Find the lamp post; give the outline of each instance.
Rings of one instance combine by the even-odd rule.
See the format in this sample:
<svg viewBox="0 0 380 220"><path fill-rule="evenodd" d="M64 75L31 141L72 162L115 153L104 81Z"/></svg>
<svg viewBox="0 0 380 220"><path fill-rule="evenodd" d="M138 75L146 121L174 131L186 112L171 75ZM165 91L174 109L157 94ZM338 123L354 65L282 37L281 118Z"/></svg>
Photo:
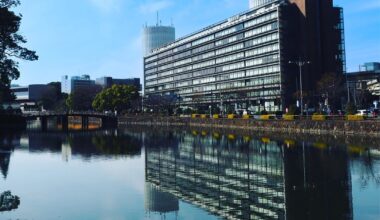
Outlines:
<svg viewBox="0 0 380 220"><path fill-rule="evenodd" d="M299 68L300 87L300 99L301 113L301 117L303 114L303 93L302 76L302 67L307 64L309 64L312 62L308 61L304 61L300 59L297 61L289 61L289 64L296 64Z"/></svg>

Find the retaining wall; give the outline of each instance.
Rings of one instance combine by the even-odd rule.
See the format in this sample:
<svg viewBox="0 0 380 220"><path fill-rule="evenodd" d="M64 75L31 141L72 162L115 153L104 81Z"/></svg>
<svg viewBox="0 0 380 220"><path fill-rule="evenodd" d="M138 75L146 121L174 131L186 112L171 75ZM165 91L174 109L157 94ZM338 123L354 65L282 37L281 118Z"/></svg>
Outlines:
<svg viewBox="0 0 380 220"><path fill-rule="evenodd" d="M119 125L134 125L157 126L186 126L193 127L216 128L223 128L234 129L269 132L281 132L301 134L317 134L322 135L326 134L333 135L371 136L380 137L380 120L356 121L333 120L333 121L325 120L327 121L297 120L293 121L273 120L262 121L253 119L215 119L205 118L207 119L193 118L167 117L153 116L127 116L119 118Z"/></svg>

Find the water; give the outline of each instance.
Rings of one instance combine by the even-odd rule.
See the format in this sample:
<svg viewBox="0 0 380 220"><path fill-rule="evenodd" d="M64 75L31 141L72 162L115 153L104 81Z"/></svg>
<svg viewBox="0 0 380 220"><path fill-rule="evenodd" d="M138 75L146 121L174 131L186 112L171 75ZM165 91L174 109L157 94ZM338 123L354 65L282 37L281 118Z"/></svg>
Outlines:
<svg viewBox="0 0 380 220"><path fill-rule="evenodd" d="M176 131L163 129L137 128L101 131L73 131L66 133L55 131L43 133L37 131L21 132L0 132L0 193L9 190L20 198L20 205L12 211L0 212L0 219L34 219L38 220L67 219L97 219L101 220L138 219L297 219L380 219L380 151L376 140L343 140L330 137L295 137L291 135L277 136L254 134L239 134L235 132L222 132L180 129Z"/></svg>

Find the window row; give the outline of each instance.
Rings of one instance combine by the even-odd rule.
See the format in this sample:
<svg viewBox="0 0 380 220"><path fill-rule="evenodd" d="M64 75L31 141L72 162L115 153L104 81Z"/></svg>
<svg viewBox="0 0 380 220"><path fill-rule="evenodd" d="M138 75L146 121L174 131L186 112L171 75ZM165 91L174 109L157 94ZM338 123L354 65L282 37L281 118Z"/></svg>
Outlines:
<svg viewBox="0 0 380 220"><path fill-rule="evenodd" d="M207 75L215 73L215 68L211 68L209 69L201 70L193 72L193 77L195 77L203 75Z"/></svg>
<svg viewBox="0 0 380 220"><path fill-rule="evenodd" d="M189 59L186 59L174 62L173 65L174 67L190 63L191 61L192 63L192 59L191 58L187 58Z"/></svg>
<svg viewBox="0 0 380 220"><path fill-rule="evenodd" d="M277 76L264 77L251 79L250 80L246 82L246 86L264 86L270 84L280 84L280 76L277 75Z"/></svg>
<svg viewBox="0 0 380 220"><path fill-rule="evenodd" d="M238 24L240 25L237 25L233 27L227 29L219 32L215 34L215 36L216 38L224 36L241 30L245 27L244 26L243 24Z"/></svg>
<svg viewBox="0 0 380 220"><path fill-rule="evenodd" d="M215 52L211 52L194 57L192 61L197 61L203 59L205 59L211 57L216 54L216 55L226 53L231 51L238 50L243 48L243 44L238 44L232 46L220 49ZM268 35L250 40L244 43L246 48L247 47L254 46L278 39L279 34L278 33L274 33L269 35ZM156 70L156 69L147 70L145 74L155 73L153 72L164 70L170 68L174 66L190 63L190 58L183 61L178 61L175 63L171 63L161 66ZM274 51L280 48L278 44L274 45L263 48L251 50L250 52L247 52L246 57L263 53L267 53L264 51ZM202 64L194 64L193 69L198 68L210 65L213 65L209 63L209 64L200 63ZM205 63L210 62L209 60ZM213 62L212 60L211 63Z"/></svg>
<svg viewBox="0 0 380 220"><path fill-rule="evenodd" d="M196 69L205 67L213 65L215 65L215 60L211 60L207 61L199 63L193 65L193 69Z"/></svg>
<svg viewBox="0 0 380 220"><path fill-rule="evenodd" d="M177 47L173 49L173 53L174 53L187 49L191 47L191 43L187 43L187 44Z"/></svg>
<svg viewBox="0 0 380 220"><path fill-rule="evenodd" d="M192 46L195 46L206 42L214 39L214 35L210 35L210 36L205 37L197 40L192 43Z"/></svg>
<svg viewBox="0 0 380 220"><path fill-rule="evenodd" d="M213 51L211 52L210 52L196 56L192 58L192 61L196 61L209 58L210 57L215 56L215 52Z"/></svg>
<svg viewBox="0 0 380 220"><path fill-rule="evenodd" d="M278 22L276 22L266 25L262 26L258 28L253 29L244 33L245 37L246 38L260 34L266 32L273 30L276 30L278 26Z"/></svg>
<svg viewBox="0 0 380 220"><path fill-rule="evenodd" d="M277 18L277 11L273 12L269 14L259 17L249 21L245 22L244 27L246 28L257 25L258 24L263 23L272 19Z"/></svg>
<svg viewBox="0 0 380 220"><path fill-rule="evenodd" d="M275 40L278 40L279 38L279 34L277 33L272 33L274 34L267 35L257 38L250 40L245 42L245 47L255 46L258 45Z"/></svg>
<svg viewBox="0 0 380 220"><path fill-rule="evenodd" d="M193 80L193 85L202 84L206 83L215 82L216 78L215 80L215 77L209 77L205 78L197 79Z"/></svg>
<svg viewBox="0 0 380 220"><path fill-rule="evenodd" d="M247 70L246 72L246 76L253 76L267 74L271 73L280 72L280 66L278 65L274 65L265 67L257 68L251 70Z"/></svg>
<svg viewBox="0 0 380 220"><path fill-rule="evenodd" d="M277 43L275 44L274 44L258 48L252 49L248 51L245 52L245 56L247 57L254 56L270 52L277 51L279 50L279 44Z"/></svg>
<svg viewBox="0 0 380 220"><path fill-rule="evenodd" d="M216 59L216 64L228 62L236 60L243 58L244 58L244 52L240 52L242 53L231 54L233 55L226 56Z"/></svg>
<svg viewBox="0 0 380 220"><path fill-rule="evenodd" d="M259 65L262 64L278 61L279 60L279 56L278 54L274 54L276 55L267 56L259 58L257 58L246 61L246 67Z"/></svg>
<svg viewBox="0 0 380 220"><path fill-rule="evenodd" d="M190 64L189 66L185 66L180 68L175 69L173 72L175 74L187 71L192 70L192 66Z"/></svg>
<svg viewBox="0 0 380 220"><path fill-rule="evenodd" d="M244 43L240 43L238 44L237 44L223 48L215 51L216 55L219 55L227 53L241 49L245 48L244 47Z"/></svg>
<svg viewBox="0 0 380 220"><path fill-rule="evenodd" d="M235 35L228 38L223 39L215 42L215 45L218 46L224 45L227 44L240 40L244 38L244 34L243 33L241 34Z"/></svg>
<svg viewBox="0 0 380 220"><path fill-rule="evenodd" d="M192 85L192 81L191 80L189 81L184 81L176 83L176 87L183 87Z"/></svg>
<svg viewBox="0 0 380 220"><path fill-rule="evenodd" d="M281 91L278 89L274 89L272 90L260 90L248 93L247 95L250 97L254 97L271 96L277 96L281 95Z"/></svg>
<svg viewBox="0 0 380 220"><path fill-rule="evenodd" d="M232 79L242 78L245 77L245 72L243 71L239 72L237 72L225 74L218 76L217 75L217 80L220 81L222 81Z"/></svg>
<svg viewBox="0 0 380 220"><path fill-rule="evenodd" d="M237 44L224 48L220 49L214 52L214 51L194 57L192 61L197 61L199 60L208 58L216 54L217 55L230 52L231 51L242 49L244 47L243 44ZM278 33L274 33L274 34L267 35L262 37L253 39L244 43L246 48L247 47L248 47L264 43L270 41L278 39ZM170 63L166 65L158 67L158 71L159 71L176 66L185 64L190 62L190 58L183 61L178 61L174 63ZM233 37L222 40L229 43L234 41L241 37L235 36L233 36ZM157 62L154 62L154 63L145 65L145 68L148 68ZM169 57L164 59L164 61L169 61L173 59L169 58ZM182 54L190 55L192 53L189 51ZM150 71L148 72L152 73L155 71ZM209 45L205 45L207 46L208 49ZM161 61L157 61L160 63L161 63Z"/></svg>

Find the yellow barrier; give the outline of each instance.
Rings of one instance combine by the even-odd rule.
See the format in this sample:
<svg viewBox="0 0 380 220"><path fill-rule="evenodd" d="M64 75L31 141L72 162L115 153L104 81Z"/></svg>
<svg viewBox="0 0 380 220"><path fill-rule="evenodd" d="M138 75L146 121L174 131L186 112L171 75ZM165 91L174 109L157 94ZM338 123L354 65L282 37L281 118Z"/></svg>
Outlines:
<svg viewBox="0 0 380 220"><path fill-rule="evenodd" d="M314 145L313 146L316 148L323 150L327 148L328 147L327 144L320 142L316 142L312 144Z"/></svg>
<svg viewBox="0 0 380 220"><path fill-rule="evenodd" d="M260 120L270 120L270 115L261 115L260 118Z"/></svg>
<svg viewBox="0 0 380 220"><path fill-rule="evenodd" d="M263 137L261 140L263 143L270 143L271 139L270 141L270 138Z"/></svg>
<svg viewBox="0 0 380 220"><path fill-rule="evenodd" d="M230 134L227 136L229 140L235 140L236 138L237 137L233 134Z"/></svg>
<svg viewBox="0 0 380 220"><path fill-rule="evenodd" d="M206 114L202 114L201 117L202 119L206 119L207 117L207 115Z"/></svg>
<svg viewBox="0 0 380 220"><path fill-rule="evenodd" d="M229 114L228 117L228 119L234 119L236 117L235 114Z"/></svg>
<svg viewBox="0 0 380 220"><path fill-rule="evenodd" d="M295 116L293 115L283 115L283 120L290 121L291 121L295 120Z"/></svg>
<svg viewBox="0 0 380 220"><path fill-rule="evenodd" d="M250 119L250 115L243 115L243 119Z"/></svg>
<svg viewBox="0 0 380 220"><path fill-rule="evenodd" d="M197 114L192 114L192 118L198 118L200 116Z"/></svg>
<svg viewBox="0 0 380 220"><path fill-rule="evenodd" d="M326 116L324 115L313 115L312 118L313 121L325 121L326 120Z"/></svg>
<svg viewBox="0 0 380 220"><path fill-rule="evenodd" d="M348 121L359 121L364 120L364 116L360 115L348 115L347 118Z"/></svg>
<svg viewBox="0 0 380 220"><path fill-rule="evenodd" d="M219 119L219 115L218 114L214 114L213 117L215 119Z"/></svg>

